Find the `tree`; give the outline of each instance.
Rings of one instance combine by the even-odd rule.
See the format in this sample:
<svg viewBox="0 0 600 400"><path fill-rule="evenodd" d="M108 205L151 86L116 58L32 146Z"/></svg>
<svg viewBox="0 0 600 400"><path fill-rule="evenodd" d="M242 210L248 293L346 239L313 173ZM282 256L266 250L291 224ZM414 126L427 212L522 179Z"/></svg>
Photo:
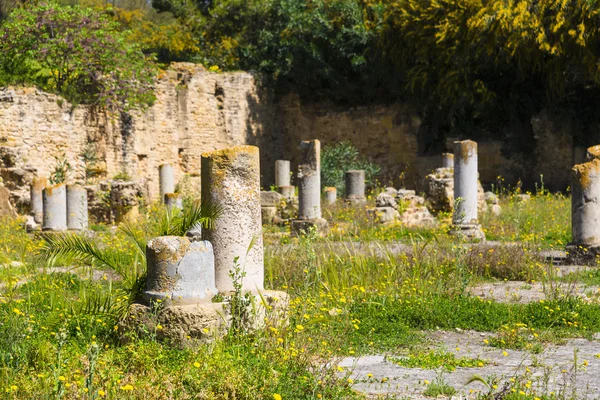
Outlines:
<svg viewBox="0 0 600 400"><path fill-rule="evenodd" d="M0 27L0 84L35 84L44 90L60 94L73 103L95 104L118 110L124 110L149 104L153 101L152 86L155 74L153 63L140 51L140 46L127 41L127 33L120 30L118 24L105 12L78 6L61 6L54 2L43 2L33 5L24 5L13 10L7 19Z"/></svg>

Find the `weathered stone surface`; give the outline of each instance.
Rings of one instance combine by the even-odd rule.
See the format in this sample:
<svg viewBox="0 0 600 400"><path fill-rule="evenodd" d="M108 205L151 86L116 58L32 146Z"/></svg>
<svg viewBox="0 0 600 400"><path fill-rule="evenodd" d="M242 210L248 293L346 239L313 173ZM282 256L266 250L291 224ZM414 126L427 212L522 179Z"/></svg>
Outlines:
<svg viewBox="0 0 600 400"><path fill-rule="evenodd" d="M386 187L384 191L384 192L389 194L393 196L394 197L396 197L398 193L398 190L393 187Z"/></svg>
<svg viewBox="0 0 600 400"><path fill-rule="evenodd" d="M498 216L502 213L502 209L500 205L498 204L492 204L490 208L491 213L497 216Z"/></svg>
<svg viewBox="0 0 600 400"><path fill-rule="evenodd" d="M327 203L327 204L332 205L330 204L335 204L337 200L337 191L336 187L325 187L324 189L325 199Z"/></svg>
<svg viewBox="0 0 600 400"><path fill-rule="evenodd" d="M458 225L477 224L478 218L478 206L477 202L478 180L478 166L477 143L469 140L455 142L455 146L454 153L455 157L454 162L454 201L455 199L453 218L453 223Z"/></svg>
<svg viewBox="0 0 600 400"><path fill-rule="evenodd" d="M166 340L180 348L193 347L223 337L231 326L231 320L230 309L228 305L229 297L225 297L226 302L218 303L204 302L206 303L168 305L160 310L157 315L151 308L145 305L136 303L129 307L128 316L118 324L122 342L127 342L132 332L141 337L154 333L159 340ZM244 322L243 328L252 331L264 328L267 323L271 326L285 326L287 322L289 302L289 297L286 293L277 291L263 291L251 297L251 304L247 311L247 318Z"/></svg>
<svg viewBox="0 0 600 400"><path fill-rule="evenodd" d="M0 185L0 218L16 218L17 214L10 202L10 193L8 189Z"/></svg>
<svg viewBox="0 0 600 400"><path fill-rule="evenodd" d="M282 201L285 197L283 195L277 192L273 191L261 191L260 194L261 207L276 207L280 206Z"/></svg>
<svg viewBox="0 0 600 400"><path fill-rule="evenodd" d="M4 146L0 146L0 168L12 168L16 167L18 162L20 158L18 154L18 149L14 147Z"/></svg>
<svg viewBox="0 0 600 400"><path fill-rule="evenodd" d="M43 207L42 192L44 188L48 185L48 180L43 177L34 177L31 184L30 193L30 205L31 213L34 217L34 221L39 224L42 223L43 215Z"/></svg>
<svg viewBox="0 0 600 400"><path fill-rule="evenodd" d="M296 197L295 188L296 190L295 186L279 186L277 190L282 196L289 199L290 198Z"/></svg>
<svg viewBox="0 0 600 400"><path fill-rule="evenodd" d="M453 169L454 167L454 154L452 153L443 153L442 156L442 168L448 168Z"/></svg>
<svg viewBox="0 0 600 400"><path fill-rule="evenodd" d="M314 219L300 219L292 220L290 224L292 236L300 236L305 234L313 230L320 234L324 234L328 228L328 224L326 220L322 218L318 218Z"/></svg>
<svg viewBox="0 0 600 400"><path fill-rule="evenodd" d="M253 146L240 146L202 154L202 199L220 207L222 211L211 229L203 229L203 239L210 241L214 245L215 261L215 280L219 292L226 293L234 289L230 273L236 265L233 260L237 258L237 267L243 268L246 274L242 281L243 290L256 292L263 289L264 279L264 261L261 216L259 149Z"/></svg>
<svg viewBox="0 0 600 400"><path fill-rule="evenodd" d="M186 232L186 237L191 241L189 242L194 242L201 241L202 230L202 226L198 223L196 225L191 228Z"/></svg>
<svg viewBox="0 0 600 400"><path fill-rule="evenodd" d="M416 191L412 190L400 189L397 192L397 196L395 196L399 199L406 200L404 199L409 200L414 197L416 196Z"/></svg>
<svg viewBox="0 0 600 400"><path fill-rule="evenodd" d="M365 170L350 170L345 173L345 187L346 191L345 195L345 199L352 204L357 204L366 202L365 189Z"/></svg>
<svg viewBox="0 0 600 400"><path fill-rule="evenodd" d="M66 189L67 193L67 228L73 230L84 230L88 228L88 208L87 191L83 186L73 184L75 185L67 185Z"/></svg>
<svg viewBox="0 0 600 400"><path fill-rule="evenodd" d="M277 160L275 163L275 187L285 187L291 185L291 178L290 161L286 160Z"/></svg>
<svg viewBox="0 0 600 400"><path fill-rule="evenodd" d="M320 166L320 140L313 140L311 141L303 141L300 145L303 153L302 160L298 168L299 192L299 212L298 218L302 220L311 220L321 218L321 189Z"/></svg>
<svg viewBox="0 0 600 400"><path fill-rule="evenodd" d="M117 180L112 182L110 186L110 204L112 213L116 222L121 222L125 220L129 217L136 217L138 210L138 206L140 202L144 197L142 188L139 184L134 182Z"/></svg>
<svg viewBox="0 0 600 400"><path fill-rule="evenodd" d="M208 241L190 242L187 237L165 236L151 239L147 246L147 275L146 288L143 294L147 301L158 299L176 304L189 303L197 303L211 299L217 292L215 285L214 258L212 245Z"/></svg>
<svg viewBox="0 0 600 400"><path fill-rule="evenodd" d="M369 212L375 219L375 221L384 224L392 223L400 219L400 215L396 209L392 207L387 207L378 207L374 209L369 210Z"/></svg>
<svg viewBox="0 0 600 400"><path fill-rule="evenodd" d="M48 186L43 189L43 217L42 230L55 231L62 231L67 229L67 207L66 186L63 184L56 184L58 185Z"/></svg>
<svg viewBox="0 0 600 400"><path fill-rule="evenodd" d="M261 207L261 214L262 224L265 225L280 223L279 222L281 218L279 216L278 207Z"/></svg>
<svg viewBox="0 0 600 400"><path fill-rule="evenodd" d="M403 225L410 227L425 226L432 226L436 224L436 220L426 207L424 198L418 196L414 196L408 200L408 205L401 214L400 219Z"/></svg>
<svg viewBox="0 0 600 400"><path fill-rule="evenodd" d="M398 206L398 204L396 201L395 196L387 192L381 192L376 198L376 208L389 207L397 210Z"/></svg>
<svg viewBox="0 0 600 400"><path fill-rule="evenodd" d="M452 212L454 204L454 186L453 169L438 168L431 174L427 175L424 185L426 198L430 211L435 214L442 212ZM478 212L483 213L487 211L487 206L482 185L478 182L477 196Z"/></svg>
<svg viewBox="0 0 600 400"><path fill-rule="evenodd" d="M113 220L110 202L111 204L111 183L108 181L103 181L96 184L90 185L86 185L85 187L87 191L88 199L88 215L91 220L97 223L111 223Z"/></svg>
<svg viewBox="0 0 600 400"><path fill-rule="evenodd" d="M170 209L183 209L183 200L180 194L178 193L165 193L164 197L163 198L165 206Z"/></svg>
<svg viewBox="0 0 600 400"><path fill-rule="evenodd" d="M161 202L166 202L165 195L170 194L175 192L175 180L173 167L169 164L163 164L159 166L159 197Z"/></svg>
<svg viewBox="0 0 600 400"><path fill-rule="evenodd" d="M497 195L492 192L488 192L490 191L484 193L485 202L491 205L496 204L500 203L499 202Z"/></svg>

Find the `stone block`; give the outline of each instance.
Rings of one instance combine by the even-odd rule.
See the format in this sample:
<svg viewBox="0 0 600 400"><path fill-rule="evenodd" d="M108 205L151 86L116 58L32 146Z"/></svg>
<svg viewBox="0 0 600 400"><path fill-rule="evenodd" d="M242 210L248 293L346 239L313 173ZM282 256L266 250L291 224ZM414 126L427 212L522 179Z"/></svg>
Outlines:
<svg viewBox="0 0 600 400"><path fill-rule="evenodd" d="M376 198L376 207L379 208L385 208L387 207L392 208L396 210L398 209L398 204L394 196L393 195L386 192L381 192Z"/></svg>
<svg viewBox="0 0 600 400"><path fill-rule="evenodd" d="M283 195L277 192L273 191L261 191L260 194L261 207L276 207L280 206L282 201L285 197Z"/></svg>

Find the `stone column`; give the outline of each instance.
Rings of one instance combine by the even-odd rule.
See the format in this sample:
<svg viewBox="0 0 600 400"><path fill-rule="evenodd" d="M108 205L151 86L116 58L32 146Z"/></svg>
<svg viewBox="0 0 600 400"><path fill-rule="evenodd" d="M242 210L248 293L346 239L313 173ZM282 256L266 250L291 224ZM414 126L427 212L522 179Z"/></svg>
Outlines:
<svg viewBox="0 0 600 400"><path fill-rule="evenodd" d="M183 204L181 196L177 193L165 193L164 196L164 203L167 208L170 209L176 208L177 209L183 209Z"/></svg>
<svg viewBox="0 0 600 400"><path fill-rule="evenodd" d="M454 154L452 153L442 153L442 168L454 168Z"/></svg>
<svg viewBox="0 0 600 400"><path fill-rule="evenodd" d="M42 191L48 184L47 178L41 177L34 177L31 186L30 190L31 200L31 212L34 218L34 221L39 224L42 223L43 217L43 208Z"/></svg>
<svg viewBox="0 0 600 400"><path fill-rule="evenodd" d="M146 252L147 256L147 274L146 287L143 295L147 301L159 299L178 304L185 303L197 303L203 301L209 301L216 295L213 247L210 242L206 241L191 242L187 237L165 236L151 239L148 243Z"/></svg>
<svg viewBox="0 0 600 400"><path fill-rule="evenodd" d="M42 230L53 231L63 231L67 229L67 205L66 186L63 184L56 184L58 185L49 186L43 189L42 193L43 201L43 213Z"/></svg>
<svg viewBox="0 0 600 400"><path fill-rule="evenodd" d="M600 159L595 158L585 163L576 165L572 168L572 216L572 241L567 247L568 256L567 257L569 262L589 264L595 265L596 259L596 255L600 253Z"/></svg>
<svg viewBox="0 0 600 400"><path fill-rule="evenodd" d="M172 166L168 164L164 164L159 166L159 175L160 195L161 203L165 203L165 194L170 193L175 193L175 183L174 172Z"/></svg>
<svg viewBox="0 0 600 400"><path fill-rule="evenodd" d="M478 168L477 143L469 140L455 142L454 159L454 206L453 223L455 230L470 239L485 239L483 232L478 222L477 207L478 209Z"/></svg>
<svg viewBox="0 0 600 400"><path fill-rule="evenodd" d="M336 187L325 187L324 189L325 197L327 204L332 204L336 203L337 197L337 191Z"/></svg>
<svg viewBox="0 0 600 400"><path fill-rule="evenodd" d="M275 187L287 187L291 185L290 172L290 161L286 160L277 160L275 163Z"/></svg>
<svg viewBox="0 0 600 400"><path fill-rule="evenodd" d="M365 170L350 170L345 173L345 184L346 200L353 205L362 203L366 201L365 192Z"/></svg>
<svg viewBox="0 0 600 400"><path fill-rule="evenodd" d="M298 198L299 202L298 219L291 222L292 234L296 234L308 230L311 226L318 229L323 228L327 225L326 221L321 218L321 190L320 167L320 140L301 141L302 160L298 168L298 179L299 185Z"/></svg>
<svg viewBox="0 0 600 400"><path fill-rule="evenodd" d="M88 228L88 206L87 191L84 187L74 184L72 185L67 185L66 189L67 203L67 228L73 230L84 230Z"/></svg>
<svg viewBox="0 0 600 400"><path fill-rule="evenodd" d="M288 199L292 198L296 196L295 190L295 186L279 186L277 189L278 193L279 193L284 197Z"/></svg>
<svg viewBox="0 0 600 400"><path fill-rule="evenodd" d="M320 140L314 140L312 141L305 141L301 142L301 148L303 153L302 160L298 170L299 188L299 219L314 219L321 218L320 195L321 186L320 175Z"/></svg>
<svg viewBox="0 0 600 400"><path fill-rule="evenodd" d="M202 199L220 207L221 212L212 229L202 229L202 238L213 243L215 258L215 274L216 286L219 292L229 292L234 289L232 280L229 274L237 264L246 274L242 281L242 289L249 291L263 290L264 280L264 261L261 216L259 148L252 146L239 146L202 154L201 163L201 184Z"/></svg>

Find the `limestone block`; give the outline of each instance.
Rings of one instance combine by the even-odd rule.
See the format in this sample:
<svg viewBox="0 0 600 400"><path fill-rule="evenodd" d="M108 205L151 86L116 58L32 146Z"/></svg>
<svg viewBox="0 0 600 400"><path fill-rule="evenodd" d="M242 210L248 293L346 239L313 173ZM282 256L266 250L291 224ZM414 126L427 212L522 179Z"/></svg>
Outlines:
<svg viewBox="0 0 600 400"><path fill-rule="evenodd" d="M206 241L192 242L186 237L164 236L151 239L147 246L147 275L146 288L143 294L147 301L156 299L167 300L176 304L187 303L197 303L205 300L209 300L218 292L215 286L214 259L212 244Z"/></svg>
<svg viewBox="0 0 600 400"><path fill-rule="evenodd" d="M67 229L67 207L66 186L63 184L56 184L58 185L49 186L43 189L43 219L42 230L55 231L63 231Z"/></svg>
<svg viewBox="0 0 600 400"><path fill-rule="evenodd" d="M264 225L268 225L276 223L278 223L280 219L278 214L278 207L261 207L261 214L262 224Z"/></svg>
<svg viewBox="0 0 600 400"><path fill-rule="evenodd" d="M485 200L486 203L491 205L498 204L499 202L497 195L492 192L488 192L490 191L486 192L485 192L484 196Z"/></svg>
<svg viewBox="0 0 600 400"><path fill-rule="evenodd" d="M134 217L137 212L137 208L140 202L143 198L143 192L142 188L138 183L134 182L117 180L112 182L110 186L110 202L112 213L114 216L116 222L121 222L130 217Z"/></svg>
<svg viewBox="0 0 600 400"><path fill-rule="evenodd" d="M403 200L409 200L417 195L415 190L399 189L396 197Z"/></svg>
<svg viewBox="0 0 600 400"><path fill-rule="evenodd" d="M282 201L284 198L284 196L277 192L273 191L261 191L260 193L261 207L276 207L280 206Z"/></svg>
<svg viewBox="0 0 600 400"><path fill-rule="evenodd" d="M17 151L18 149L14 147L8 146L0 146L0 167L5 168L12 168L16 167L18 162L20 158Z"/></svg>
<svg viewBox="0 0 600 400"><path fill-rule="evenodd" d="M400 216L399 212L395 208L391 207L378 207L369 211L370 213L375 219L375 221L384 224L392 223L399 220Z"/></svg>
<svg viewBox="0 0 600 400"><path fill-rule="evenodd" d="M492 204L490 208L490 210L494 215L498 216L501 214L502 210L500 205L498 204Z"/></svg>
<svg viewBox="0 0 600 400"><path fill-rule="evenodd" d="M214 245L215 261L215 280L219 292L226 293L234 289L230 273L235 268L234 260L237 260L237 265L245 271L246 275L243 279L242 286L244 290L257 292L263 289L264 279L264 261L261 214L259 148L252 146L239 146L222 150L202 154L201 165L202 199L218 206L223 210L211 229L202 229L203 239L210 241Z"/></svg>
<svg viewBox="0 0 600 400"><path fill-rule="evenodd" d="M127 317L119 323L119 331L122 343L127 343L133 332L142 337L151 334L156 334L157 339L171 343L180 348L193 347L203 343L211 342L226 335L231 326L230 297L226 295L225 302L215 303L208 302L193 304L170 304L159 310L158 315L147 305L135 303L130 306ZM250 303L246 311L247 317L244 321L243 328L250 332L269 326L283 326L287 325L289 302L289 297L286 292L272 291L263 291L252 296Z"/></svg>
<svg viewBox="0 0 600 400"><path fill-rule="evenodd" d="M392 187L386 187L384 191L384 192L389 194L395 197L398 195L398 190Z"/></svg>
<svg viewBox="0 0 600 400"><path fill-rule="evenodd" d="M386 207L390 207L396 210L398 209L398 204L395 198L396 197L391 194L386 192L381 192L376 198L376 207L379 208Z"/></svg>

